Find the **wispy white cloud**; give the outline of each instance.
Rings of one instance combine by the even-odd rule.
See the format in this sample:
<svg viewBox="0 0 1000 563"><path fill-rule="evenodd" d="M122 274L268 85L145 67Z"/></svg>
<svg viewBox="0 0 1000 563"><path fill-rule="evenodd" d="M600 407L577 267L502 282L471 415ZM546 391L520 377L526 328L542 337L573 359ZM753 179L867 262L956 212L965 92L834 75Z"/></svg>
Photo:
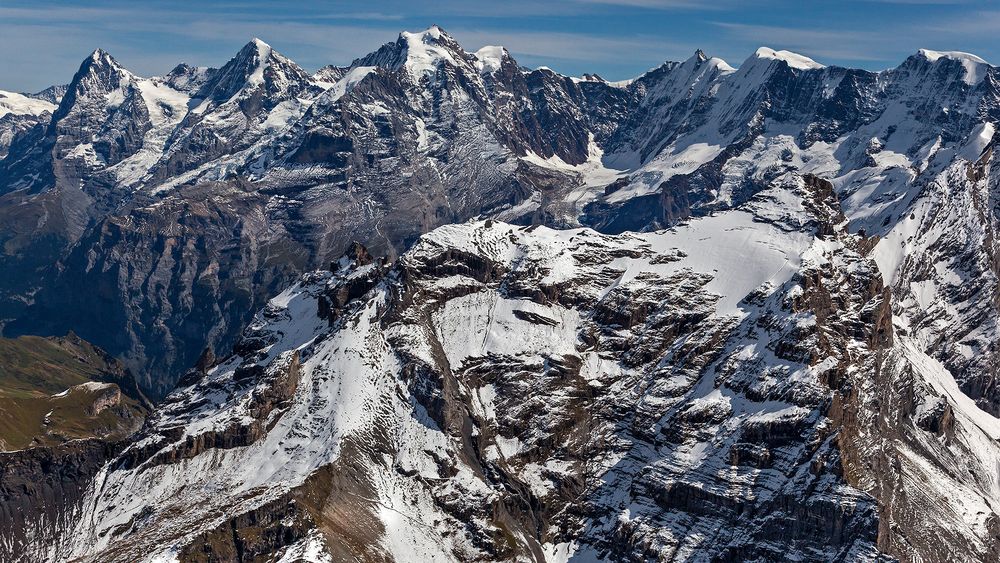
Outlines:
<svg viewBox="0 0 1000 563"><path fill-rule="evenodd" d="M470 50L484 44L504 44L523 65L546 65L567 73L597 72L610 78L625 78L667 60L682 60L699 47L736 65L761 44L800 52L821 62L873 68L892 66L920 47L977 52L985 58L1000 54L995 38L1000 25L1000 10L936 7L931 4L961 4L966 0L858 0L844 3L844 11L853 10L853 18L831 17L829 4L787 0L550 0L542 3L536 0L437 0L433 2L382 0L376 3L353 0L305 3L285 9L257 0L196 3L192 0L151 1L140 6L121 0L94 0L85 7L55 0L0 0L0 88L37 89L68 79L86 54L95 47L106 48L128 67L145 76L165 72L178 61L219 67L252 36L259 36L310 70L326 64L344 64L394 39L401 29L420 30L432 23L442 24ZM902 17L881 21L864 18L865 9L898 13Z"/></svg>
<svg viewBox="0 0 1000 563"><path fill-rule="evenodd" d="M995 40L1000 29L1000 11L988 10L983 10L971 13L957 14L942 17L924 26L925 31L936 34L940 34L949 37L957 35L966 36L986 36Z"/></svg>
<svg viewBox="0 0 1000 563"><path fill-rule="evenodd" d="M886 53L886 38L884 32L849 30L802 29L783 26L755 25L726 22L712 22L748 47L748 53L751 46L767 46L780 49L788 49L811 57L822 63L824 58L849 61L881 61L892 60L896 53Z"/></svg>
<svg viewBox="0 0 1000 563"><path fill-rule="evenodd" d="M866 0L872 3L892 4L915 5L923 5L927 6L934 5L952 5L971 4L973 0Z"/></svg>
<svg viewBox="0 0 1000 563"><path fill-rule="evenodd" d="M369 21L398 21L403 19L403 14L388 14L376 12L363 12L361 13L335 13L310 15L310 19L346 20Z"/></svg>
<svg viewBox="0 0 1000 563"><path fill-rule="evenodd" d="M693 0L574 0L575 3L601 5L618 6L662 10L675 10L679 9L688 10L700 10L715 11L724 9L730 2L723 0L716 2L708 2Z"/></svg>
<svg viewBox="0 0 1000 563"><path fill-rule="evenodd" d="M454 28L448 30L460 43L473 50L483 45L504 45L520 63L527 62L520 59L554 59L579 62L601 62L620 61L624 58L646 60L657 64L688 50L684 45L657 37L644 35L620 37L609 37L592 34L558 32L516 31L474 28Z"/></svg>

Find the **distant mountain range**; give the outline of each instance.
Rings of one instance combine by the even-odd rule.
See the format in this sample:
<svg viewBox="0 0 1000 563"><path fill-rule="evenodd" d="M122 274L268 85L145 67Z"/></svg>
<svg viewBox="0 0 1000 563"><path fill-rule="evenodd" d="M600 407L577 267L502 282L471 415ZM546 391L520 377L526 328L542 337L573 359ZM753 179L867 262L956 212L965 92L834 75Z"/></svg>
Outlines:
<svg viewBox="0 0 1000 563"><path fill-rule="evenodd" d="M400 37L350 64L309 73L256 38L219 70L180 65L163 77L140 78L97 49L67 85L33 95L0 92L0 307L4 336L77 334L120 358L148 394L163 400L140 432L125 440L82 441L42 455L25 449L0 477L0 558L19 561L662 560L724 561L995 560L1000 557L1000 288L1000 165L993 159L1000 116L1000 70L972 54L922 50L882 73L823 65L801 55L761 47L737 68L700 51L622 83L522 68L502 46L468 52L440 27Z"/></svg>

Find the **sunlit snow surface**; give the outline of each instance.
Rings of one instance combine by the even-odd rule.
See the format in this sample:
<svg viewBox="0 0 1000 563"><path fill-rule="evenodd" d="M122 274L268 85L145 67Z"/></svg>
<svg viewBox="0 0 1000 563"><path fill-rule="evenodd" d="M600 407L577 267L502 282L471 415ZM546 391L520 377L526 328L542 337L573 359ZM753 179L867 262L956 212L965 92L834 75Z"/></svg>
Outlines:
<svg viewBox="0 0 1000 563"><path fill-rule="evenodd" d="M10 114L19 115L39 115L45 112L51 113L55 111L56 105L44 100L29 97L22 94L0 90L0 117Z"/></svg>

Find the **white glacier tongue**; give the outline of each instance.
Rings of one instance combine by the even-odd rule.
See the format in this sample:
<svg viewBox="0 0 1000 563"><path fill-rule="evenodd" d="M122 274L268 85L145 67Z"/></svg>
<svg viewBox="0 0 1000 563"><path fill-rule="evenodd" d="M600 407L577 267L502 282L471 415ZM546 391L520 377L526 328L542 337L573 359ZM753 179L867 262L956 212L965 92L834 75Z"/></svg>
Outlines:
<svg viewBox="0 0 1000 563"><path fill-rule="evenodd" d="M785 62L789 67L800 70L808 70L825 68L823 64L818 63L810 58L800 54L785 50L776 50L766 47L761 47L755 52L754 57L761 59L775 60Z"/></svg>

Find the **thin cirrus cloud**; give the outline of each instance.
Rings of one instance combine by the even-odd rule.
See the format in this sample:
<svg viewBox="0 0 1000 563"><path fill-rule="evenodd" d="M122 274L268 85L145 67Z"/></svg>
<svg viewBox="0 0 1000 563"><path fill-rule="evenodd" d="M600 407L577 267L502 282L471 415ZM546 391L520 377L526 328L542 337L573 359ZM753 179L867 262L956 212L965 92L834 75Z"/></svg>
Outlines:
<svg viewBox="0 0 1000 563"><path fill-rule="evenodd" d="M797 52L821 62L828 60L856 62L881 62L893 60L894 53L886 53L885 33L851 30L840 30L800 29L788 27L753 25L725 22L712 22L716 26L726 33L727 43L743 48L744 54L756 46L765 46Z"/></svg>
<svg viewBox="0 0 1000 563"><path fill-rule="evenodd" d="M701 2L694 0L574 0L579 3L618 6L624 6L660 10L675 10L680 9L689 10L693 9L702 10L719 10L724 9L727 2L722 1L714 3Z"/></svg>
<svg viewBox="0 0 1000 563"><path fill-rule="evenodd" d="M58 18L52 18L39 9L0 9L0 50L8 44L29 44L37 37L56 37L60 39L32 49L31 59L0 60L0 76L27 76L41 69L55 68L59 73L16 88L23 90L38 90L54 82L67 81L85 54L98 45L107 50L134 72L146 75L164 73L181 60L192 64L220 66L251 37L261 37L307 68L314 69L327 64L345 64L386 42L394 40L403 26L398 24L402 18L373 13L311 15L308 22L256 14L222 12L206 15L179 9L138 18L132 11L113 9L84 9L63 11ZM489 44L504 44L521 63L535 66L549 64L567 73L597 72L611 63L637 73L685 51L682 46L657 37L640 34L608 37L595 34L450 26L448 30L470 50ZM126 39L136 33L162 38L159 49L147 50ZM190 49L190 45L202 45L204 49ZM0 88L12 88L6 82Z"/></svg>
<svg viewBox="0 0 1000 563"><path fill-rule="evenodd" d="M957 35L981 37L988 37L995 40L1000 24L1000 11L984 10L966 14L957 14L936 20L925 27L929 33L942 34L949 36Z"/></svg>
<svg viewBox="0 0 1000 563"><path fill-rule="evenodd" d="M0 89L39 90L51 84L67 82L85 55L98 46L106 49L130 69L142 75L162 74L181 61L196 65L221 66L251 37L260 37L309 70L328 64L346 64L396 37L399 31L424 29L434 22L443 26L470 51L488 43L505 45L520 63L532 67L545 65L567 74L594 72L613 80L631 77L666 60L684 60L698 47L737 66L759 45L800 52L823 63L876 69L893 66L920 47L975 52L988 60L1000 53L993 37L1000 26L1000 11L986 9L982 0L853 0L835 4L792 0L719 0L709 3L692 0L513 0L506 2L478 0L442 0L420 3L397 0L321 0L289 8L257 0L217 3L153 0L140 7L124 0L93 0L85 4L63 0L5 0L0 8Z"/></svg>

